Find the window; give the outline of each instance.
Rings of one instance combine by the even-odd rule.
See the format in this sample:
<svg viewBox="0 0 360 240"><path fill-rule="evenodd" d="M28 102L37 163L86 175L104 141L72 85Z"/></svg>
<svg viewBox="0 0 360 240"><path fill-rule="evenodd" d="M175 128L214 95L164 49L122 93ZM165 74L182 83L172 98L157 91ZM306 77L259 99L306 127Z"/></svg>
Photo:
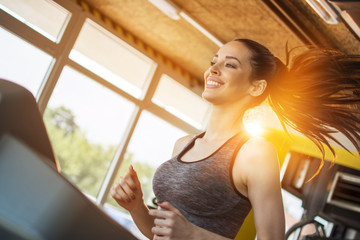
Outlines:
<svg viewBox="0 0 360 240"><path fill-rule="evenodd" d="M145 203L150 206L154 206L153 202L154 196L152 189L152 179L157 167L165 161L171 158L172 153L175 142L178 138L185 136L187 133L173 126L156 116L146 111L144 111L141 115L138 123L130 142L120 168L117 174L116 180L127 172L130 164L132 164L137 173L140 180L144 196ZM148 239L143 236L136 226L130 219L129 213L120 207L109 194L105 206L105 210L121 224L126 227L139 239Z"/></svg>
<svg viewBox="0 0 360 240"><path fill-rule="evenodd" d="M137 172L141 182L144 195L144 199L147 204L152 205L152 200L154 197L152 190L152 178L155 171L160 164L171 158L174 145L176 140L186 135L186 133L152 114L146 111L144 111L141 115L134 133L127 149L123 162L119 171L118 176L122 176L127 171L130 164L132 164ZM110 195L108 202L113 202Z"/></svg>
<svg viewBox="0 0 360 240"><path fill-rule="evenodd" d="M35 96L37 95L47 72L51 65L53 58L47 54L21 39L0 27L0 37L1 41L0 48L0 67L1 65L0 77L12 81L25 87Z"/></svg>
<svg viewBox="0 0 360 240"><path fill-rule="evenodd" d="M206 122L209 116L210 110L210 104L197 95L193 92L171 78L167 75L163 75L160 80L159 84L156 90L152 101L169 112L175 115L199 129L205 128Z"/></svg>
<svg viewBox="0 0 360 240"><path fill-rule="evenodd" d="M149 82L154 72L156 65L153 61L137 51L121 40L97 24L90 20L87 20L84 25L76 42L73 50L71 51L70 58L77 62L81 65L128 93L137 98L142 98Z"/></svg>
<svg viewBox="0 0 360 240"><path fill-rule="evenodd" d="M40 107L45 109L43 118L56 156L59 162L62 173L90 198L101 204L107 199L104 209L121 224L141 239L145 239L130 218L115 202L111 197L105 195L113 175L123 175L131 163L138 173L142 184L146 203L151 205L154 197L152 189L152 177L157 167L171 157L175 141L188 133L183 130L195 132L205 127L210 105L200 97L167 75L163 75L155 91L153 99L144 98L157 66L157 62L134 48L101 25L98 19L81 10L74 1L26 0L0 0L0 8L8 24L2 23L10 30L0 27L0 65L2 69L0 76L25 86L37 97ZM108 168L112 162L116 163L119 152L125 153L119 169L114 172ZM36 31L49 39L40 38ZM158 106L165 109L169 114L159 110ZM19 29L12 27L18 24L22 25ZM74 17L74 21L69 23L70 17ZM65 29L69 34L62 36ZM11 32L18 34L21 38L15 36Z"/></svg>
<svg viewBox="0 0 360 240"><path fill-rule="evenodd" d="M93 196L97 195L109 165L113 158L117 147L124 133L135 106L115 93L83 75L68 67L65 67L56 86L48 104L44 117L56 157L58 158L62 172L84 192Z"/></svg>
<svg viewBox="0 0 360 240"><path fill-rule="evenodd" d="M59 42L63 33L67 23L70 18L71 14L65 9L51 0L0 0L0 8L30 27L54 42Z"/></svg>

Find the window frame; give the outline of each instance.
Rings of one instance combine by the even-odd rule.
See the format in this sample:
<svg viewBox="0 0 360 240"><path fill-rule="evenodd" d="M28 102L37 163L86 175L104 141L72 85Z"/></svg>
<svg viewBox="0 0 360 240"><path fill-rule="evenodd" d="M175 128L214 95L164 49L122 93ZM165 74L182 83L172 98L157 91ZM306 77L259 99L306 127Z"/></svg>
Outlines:
<svg viewBox="0 0 360 240"><path fill-rule="evenodd" d="M53 57L54 59L45 77L38 93L35 97L37 101L41 114L43 114L47 106L49 100L64 67L68 66L97 82L135 104L136 106L124 136L119 136L122 138L116 150L116 153L110 165L95 201L101 207L105 205L110 189L123 158L141 114L145 110L153 114L177 128L189 133L199 133L203 129L198 129L152 102L152 98L162 75L164 74L170 77L185 87L191 90L196 94L200 95L200 90L192 87L190 81L182 75L155 56L151 54L118 32L113 28L88 11L84 11L82 7L73 1L67 0L53 0L72 14L58 43L52 41L25 24L0 9L0 26ZM138 99L110 83L69 58L70 53L80 32L83 25L87 19L89 19L116 36L142 54L154 61L157 65L152 77L144 91L144 96Z"/></svg>

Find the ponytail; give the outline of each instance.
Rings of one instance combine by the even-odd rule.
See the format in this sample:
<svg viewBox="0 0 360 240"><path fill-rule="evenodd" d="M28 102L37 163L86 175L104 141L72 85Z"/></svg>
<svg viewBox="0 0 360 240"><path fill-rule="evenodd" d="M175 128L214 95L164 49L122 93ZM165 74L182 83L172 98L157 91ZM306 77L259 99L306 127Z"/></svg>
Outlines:
<svg viewBox="0 0 360 240"><path fill-rule="evenodd" d="M305 135L308 138L320 149L323 157L321 165L318 170L320 170L324 162L325 151L324 144L330 149L335 158L335 152L329 141L330 139L340 145L341 147L350 152L343 144L333 137L332 133L339 131L346 136L360 154L360 90L360 56L356 55L346 55L338 51L332 50L325 50L313 48L303 53L295 58L289 71L281 71L277 75L276 85L271 88L268 99L271 107L277 115L285 129L285 125L289 126ZM277 63L279 69L284 69L283 63Z"/></svg>
<svg viewBox="0 0 360 240"><path fill-rule="evenodd" d="M288 126L298 131L311 140L318 147L322 154L322 162L315 176L321 169L324 163L325 153L325 145L329 148L335 159L335 151L331 145L330 140L334 141L346 150L351 152L331 134L339 132L348 138L355 147L358 153L360 152L360 55L347 55L337 51L312 48L297 56L292 63L289 69L264 46L252 40L246 39L234 39L245 44L252 53L250 61L252 68L252 76L250 81L265 79L268 83L267 91L254 102L258 104L267 97L270 105L278 117L285 131ZM287 59L290 54L287 50Z"/></svg>

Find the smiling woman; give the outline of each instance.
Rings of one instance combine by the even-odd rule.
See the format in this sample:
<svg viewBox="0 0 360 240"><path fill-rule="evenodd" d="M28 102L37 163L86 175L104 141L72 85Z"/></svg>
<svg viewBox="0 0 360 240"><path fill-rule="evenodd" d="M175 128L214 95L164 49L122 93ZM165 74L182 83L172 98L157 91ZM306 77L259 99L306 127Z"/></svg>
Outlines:
<svg viewBox="0 0 360 240"><path fill-rule="evenodd" d="M356 128L360 115L352 111L347 105L360 102L360 97L355 93L360 83L359 72L360 56L347 56L339 52L319 49L310 50L297 57L289 70L263 46L254 41L246 39L237 39L222 46L215 56L209 68L204 75L206 85L202 96L212 104L212 111L206 131L202 134L183 137L176 142L173 152L173 158L162 164L156 171L153 182L154 191L161 210L148 210L143 202L140 184L135 171L132 167L112 188L112 195L118 203L129 211L139 228L150 239L220 239L234 239L251 207L253 210L258 239L285 239L285 224L281 193L279 165L275 148L263 138L250 136L244 130L243 119L245 112L250 108L258 105L268 97L272 106L282 122L296 128L315 143L324 154L323 143L332 149L326 137L331 138L329 128L337 129L346 135L360 152L360 129ZM349 91L343 92L337 85L342 83ZM309 95L310 90L317 91L318 95Z"/></svg>
<svg viewBox="0 0 360 240"><path fill-rule="evenodd" d="M235 42L230 42L222 47L214 57L211 63L211 67L204 73L205 85L205 89L202 95L203 98L215 105L229 101L236 102L247 95L243 92L249 87L249 83L248 79L251 73L251 69L250 62L247 60L251 53L246 47ZM235 58L233 51L236 50L243 53L244 54L236 54ZM240 50L237 50L238 46Z"/></svg>
<svg viewBox="0 0 360 240"><path fill-rule="evenodd" d="M296 6L306 1L281 1L284 6L274 6L274 1L214 1L198 0L190 1L172 0L222 41L234 39L237 35L250 37L267 43L278 58L262 45L247 39L238 39L223 45L217 52L217 46L181 17L177 20L170 20L147 0L126 1L72 0L56 0L20 1L0 0L0 20L2 40L1 76L24 85L36 96L58 159L61 163L62 172L97 204L106 209L116 206L116 211L128 211L146 236L153 239L253 239L255 234L250 237L235 236L248 212L252 210L259 239L284 239L284 221L279 175L279 162L274 148L267 140L246 131L246 112L268 99L267 110L272 106L283 123L295 128L315 142L322 152L330 140L345 143L332 136L334 129L343 132L355 150L359 150L359 109L351 106L359 103L359 57L328 50L312 49L303 53L287 68L279 61L285 57L283 49L287 39L290 47L311 43L335 46L353 53L360 49L358 42L341 21L334 29L342 28L340 36L320 38L330 32L329 26L316 25L319 21L281 10L288 9L302 10ZM153 206L154 193L162 210L149 210L147 204ZM115 199L108 199L110 191ZM277 142L276 151L282 144Z"/></svg>

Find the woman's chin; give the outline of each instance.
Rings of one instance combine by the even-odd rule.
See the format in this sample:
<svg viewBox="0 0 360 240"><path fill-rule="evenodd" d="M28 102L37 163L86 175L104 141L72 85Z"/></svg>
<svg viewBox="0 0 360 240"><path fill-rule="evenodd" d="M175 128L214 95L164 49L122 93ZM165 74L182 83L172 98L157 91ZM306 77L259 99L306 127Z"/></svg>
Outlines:
<svg viewBox="0 0 360 240"><path fill-rule="evenodd" d="M214 105L215 103L216 105L219 101L219 98L213 94L209 94L204 92L202 94L202 98L206 101Z"/></svg>
<svg viewBox="0 0 360 240"><path fill-rule="evenodd" d="M208 93L205 89L202 94L202 98L207 101L210 102L212 102L213 98L214 100L215 98L214 94L212 94Z"/></svg>

